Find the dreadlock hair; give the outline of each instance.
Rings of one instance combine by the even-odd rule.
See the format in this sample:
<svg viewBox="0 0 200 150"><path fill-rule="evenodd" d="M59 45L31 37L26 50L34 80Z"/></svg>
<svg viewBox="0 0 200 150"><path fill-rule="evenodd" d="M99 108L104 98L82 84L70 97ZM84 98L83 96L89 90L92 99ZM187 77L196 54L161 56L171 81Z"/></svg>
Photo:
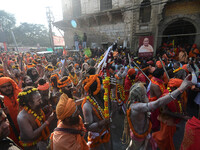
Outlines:
<svg viewBox="0 0 200 150"><path fill-rule="evenodd" d="M18 98L17 101L18 101L20 106L24 107L25 106L30 107L29 102L32 103L33 103L33 95L37 93L38 92L37 88L35 88L31 86L26 86L28 87L25 87L23 91L18 94Z"/></svg>
<svg viewBox="0 0 200 150"><path fill-rule="evenodd" d="M143 102L144 98L143 99L144 93L140 91L144 91L145 89L144 84L140 82L136 82L138 83L133 84L130 90L128 101L128 106L129 108L131 104L135 102Z"/></svg>

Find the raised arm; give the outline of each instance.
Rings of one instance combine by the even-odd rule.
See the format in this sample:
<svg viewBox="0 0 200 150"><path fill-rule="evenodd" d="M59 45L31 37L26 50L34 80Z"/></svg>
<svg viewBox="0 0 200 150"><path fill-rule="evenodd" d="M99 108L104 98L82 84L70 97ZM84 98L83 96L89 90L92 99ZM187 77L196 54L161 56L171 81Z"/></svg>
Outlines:
<svg viewBox="0 0 200 150"><path fill-rule="evenodd" d="M132 109L136 110L134 111L143 112L149 112L154 110L158 108L167 104L173 100L175 100L179 94L180 94L185 90L192 85L192 82L188 80L191 76L192 75L188 75L182 83L181 86L174 91L163 97L162 97L155 101L146 103L140 103L133 105Z"/></svg>

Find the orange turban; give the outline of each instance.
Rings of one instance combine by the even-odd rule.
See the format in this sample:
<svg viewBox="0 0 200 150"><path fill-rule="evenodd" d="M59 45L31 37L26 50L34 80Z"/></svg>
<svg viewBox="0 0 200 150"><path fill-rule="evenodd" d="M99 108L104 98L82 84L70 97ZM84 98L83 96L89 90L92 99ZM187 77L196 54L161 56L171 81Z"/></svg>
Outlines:
<svg viewBox="0 0 200 150"><path fill-rule="evenodd" d="M183 68L188 74L189 72L187 66L187 64L185 64L182 66L182 70Z"/></svg>
<svg viewBox="0 0 200 150"><path fill-rule="evenodd" d="M61 88L62 88L66 86L71 83L71 80L69 76L68 78L65 79L67 80L61 81L63 79L58 80L58 86L56 87Z"/></svg>
<svg viewBox="0 0 200 150"><path fill-rule="evenodd" d="M128 70L128 75L130 76L134 74L136 73L134 72L136 72L134 68L132 68Z"/></svg>
<svg viewBox="0 0 200 150"><path fill-rule="evenodd" d="M158 68L163 68L161 62L159 61L158 62L157 60L156 65ZM165 66L165 65L164 61L162 61L164 66Z"/></svg>
<svg viewBox="0 0 200 150"><path fill-rule="evenodd" d="M59 120L64 120L64 119L72 116L75 112L77 108L76 104L73 99L68 98L68 96L67 95L63 93L61 96L59 101L56 107L56 111L57 117Z"/></svg>
<svg viewBox="0 0 200 150"><path fill-rule="evenodd" d="M171 78L168 83L168 87L178 87L182 84L183 80L176 78Z"/></svg>
<svg viewBox="0 0 200 150"><path fill-rule="evenodd" d="M39 83L37 89L41 91L44 91L49 89L49 82L47 82L43 85L39 85Z"/></svg>

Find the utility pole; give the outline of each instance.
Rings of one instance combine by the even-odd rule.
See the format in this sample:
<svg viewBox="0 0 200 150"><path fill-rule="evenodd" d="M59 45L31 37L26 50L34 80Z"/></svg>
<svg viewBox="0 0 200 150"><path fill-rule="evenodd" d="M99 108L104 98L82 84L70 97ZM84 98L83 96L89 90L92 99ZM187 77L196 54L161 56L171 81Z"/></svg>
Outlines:
<svg viewBox="0 0 200 150"><path fill-rule="evenodd" d="M49 27L49 32L50 44L54 52L54 49L53 36L52 29L52 22L54 22L54 19L52 13L50 9L50 7L46 7L46 15Z"/></svg>

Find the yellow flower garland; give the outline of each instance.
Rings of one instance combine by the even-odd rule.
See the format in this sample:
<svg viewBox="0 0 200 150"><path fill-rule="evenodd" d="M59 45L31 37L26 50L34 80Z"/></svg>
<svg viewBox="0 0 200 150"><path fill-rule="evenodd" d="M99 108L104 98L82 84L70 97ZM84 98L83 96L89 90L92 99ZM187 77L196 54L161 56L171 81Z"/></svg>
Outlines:
<svg viewBox="0 0 200 150"><path fill-rule="evenodd" d="M110 81L110 77L105 77L105 79L103 81L103 86L105 91L104 96L104 116L107 120L109 117L109 113L108 104L109 90Z"/></svg>
<svg viewBox="0 0 200 150"><path fill-rule="evenodd" d="M173 73L175 73L181 70L182 68L180 66L179 68L174 70Z"/></svg>
<svg viewBox="0 0 200 150"><path fill-rule="evenodd" d="M28 94L29 94L34 91L38 91L38 89L36 88L31 88L33 89L26 91L28 92L21 92L18 94L18 98L20 96L24 96ZM17 100L19 103L19 98Z"/></svg>

